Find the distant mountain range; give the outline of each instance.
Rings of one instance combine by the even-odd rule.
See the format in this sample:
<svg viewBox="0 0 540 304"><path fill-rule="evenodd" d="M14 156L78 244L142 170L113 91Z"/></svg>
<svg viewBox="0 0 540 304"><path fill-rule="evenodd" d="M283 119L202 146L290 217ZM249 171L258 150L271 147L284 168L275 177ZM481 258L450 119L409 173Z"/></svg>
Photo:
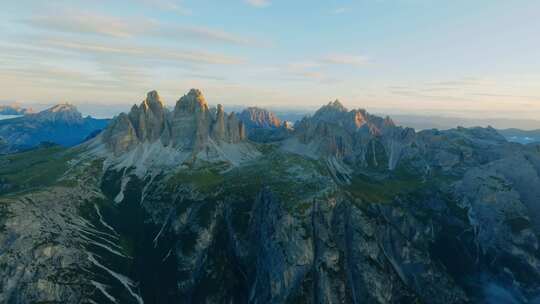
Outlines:
<svg viewBox="0 0 540 304"><path fill-rule="evenodd" d="M524 130L512 128L499 130L497 131L504 136L508 140L513 142L517 142L523 144L537 143L540 142L540 129L536 130Z"/></svg>
<svg viewBox="0 0 540 304"><path fill-rule="evenodd" d="M432 129L437 129L442 130L454 128L458 126L467 127L483 127L492 126L497 128L498 132L511 142L515 142L523 144L527 144L540 142L540 121L530 120L508 119L473 119L453 117L423 116L419 115L392 115L397 124L413 128L417 131Z"/></svg>
<svg viewBox="0 0 540 304"><path fill-rule="evenodd" d="M17 104L14 104L10 105L0 105L0 115L21 115L30 114L34 111L30 108L25 108Z"/></svg>
<svg viewBox="0 0 540 304"><path fill-rule="evenodd" d="M496 118L469 118L444 116L399 114L397 115L392 115L392 117L397 124L414 128L417 130L435 129L444 130L454 128L458 126L467 127L484 127L491 126L497 129L506 129L513 128L525 130L529 130L540 129L540 120L522 119Z"/></svg>
<svg viewBox="0 0 540 304"><path fill-rule="evenodd" d="M59 104L38 113L29 113L28 110L20 108L6 107L4 113L24 113L24 116L4 120L0 120L0 154L16 152L29 149L45 142L52 143L64 146L72 146L80 143L90 135L97 130L103 129L108 123L109 119L95 119L89 116L84 118L74 105L68 104Z"/></svg>

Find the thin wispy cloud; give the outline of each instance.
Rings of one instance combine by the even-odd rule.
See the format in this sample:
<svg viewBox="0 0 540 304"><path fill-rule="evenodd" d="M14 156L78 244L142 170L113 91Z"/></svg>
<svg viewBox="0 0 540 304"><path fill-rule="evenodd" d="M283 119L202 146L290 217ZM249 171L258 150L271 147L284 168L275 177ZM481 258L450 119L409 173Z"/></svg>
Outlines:
<svg viewBox="0 0 540 304"><path fill-rule="evenodd" d="M45 30L51 30L61 32L65 32L77 34L90 34L106 36L117 38L129 38L141 33L150 28L155 28L157 24L147 19L140 20L136 23L124 19L111 16L97 14L85 12L76 12L68 11L62 13L62 17L54 14L35 16L22 20L22 22L36 29Z"/></svg>
<svg viewBox="0 0 540 304"><path fill-rule="evenodd" d="M326 56L321 60L323 63L337 65L344 65L361 66L366 64L370 61L368 57L358 55L342 54L331 54Z"/></svg>
<svg viewBox="0 0 540 304"><path fill-rule="evenodd" d="M244 0L245 2L246 3L250 5L255 7L262 8L269 6L271 4L270 0Z"/></svg>
<svg viewBox="0 0 540 304"><path fill-rule="evenodd" d="M342 14L347 12L349 10L345 7L338 7L331 11L332 14L336 14L337 15Z"/></svg>
<svg viewBox="0 0 540 304"><path fill-rule="evenodd" d="M127 46L68 41L68 40L49 40L43 41L43 45L64 50L74 51L89 54L103 54L113 56L126 56L135 57L140 59L153 60L161 60L177 62L205 64L212 64L229 65L240 64L245 61L241 58L201 51L159 48L159 49L148 47L131 45Z"/></svg>
<svg viewBox="0 0 540 304"><path fill-rule="evenodd" d="M190 15L193 13L191 9L188 8L184 5L183 1L163 0L136 0L148 6L149 7L156 8L161 10L175 12L184 15Z"/></svg>
<svg viewBox="0 0 540 304"><path fill-rule="evenodd" d="M127 19L93 13L68 11L59 16L51 14L36 16L22 20L23 23L41 31L46 30L74 34L87 34L125 39L130 38L166 39L169 41L180 41L184 42L187 40L211 43L218 43L242 46L263 47L272 44L268 41L265 41L228 32L223 30L201 26L181 26L157 21L152 19L146 18Z"/></svg>
<svg viewBox="0 0 540 304"><path fill-rule="evenodd" d="M79 100L97 99L124 102L136 92L169 87L176 91L179 86L221 86L220 96L239 102L252 102L243 89L250 88L256 97L264 89L293 92L299 102L318 104L331 96L341 96L345 99L357 98L357 105L365 107L367 102L377 106L387 105L407 110L414 104L418 110L428 106L445 108L460 107L469 103L486 104L503 101L509 111L521 102L528 102L536 112L527 115L540 115L539 66L536 53L531 51L539 48L537 40L531 39L539 19L532 14L539 5L516 7L510 13L504 4L494 4L488 13L453 0L437 7L427 7L416 1L394 1L393 9L408 13L392 16L392 24L384 24L385 7L372 1L311 1L307 4L293 3L286 5L270 0L199 1L185 0L52 0L6 1L0 13L0 28L4 39L0 43L0 70L5 71L0 77L10 81L4 86L17 89L7 90L0 98L35 98L44 101L59 92L70 94ZM442 26L438 31L424 31L422 26L436 19L443 25L450 25L465 9L471 14L460 28ZM85 85L102 86L112 90L106 94L98 90L76 90ZM246 88L235 90L225 88L225 83L240 83ZM243 16L234 14L245 9ZM419 22L409 23L413 17Z"/></svg>
<svg viewBox="0 0 540 304"><path fill-rule="evenodd" d="M181 27L163 26L162 30L157 32L153 35L172 39L177 38L190 39L213 43L221 43L244 46L261 46L268 45L269 42L260 41L256 39L244 37L221 30L204 27L198 27L194 26L188 27Z"/></svg>
<svg viewBox="0 0 540 304"><path fill-rule="evenodd" d="M286 66L291 70L302 70L315 68L319 68L321 65L320 63L313 61L303 61L301 62L296 62L290 63Z"/></svg>
<svg viewBox="0 0 540 304"><path fill-rule="evenodd" d="M540 96L520 95L505 94L485 93L472 93L471 95L477 96L488 97L504 98L521 99L531 100L540 101Z"/></svg>

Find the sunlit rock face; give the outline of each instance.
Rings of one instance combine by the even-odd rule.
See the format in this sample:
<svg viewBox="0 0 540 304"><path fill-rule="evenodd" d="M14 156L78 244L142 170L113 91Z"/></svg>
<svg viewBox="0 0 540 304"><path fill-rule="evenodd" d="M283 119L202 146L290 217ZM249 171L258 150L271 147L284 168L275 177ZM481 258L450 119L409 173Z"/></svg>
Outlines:
<svg viewBox="0 0 540 304"><path fill-rule="evenodd" d="M281 120L273 113L265 109L257 107L248 107L239 114L239 118L243 121L247 128L263 128L274 129L278 128L282 126Z"/></svg>
<svg viewBox="0 0 540 304"><path fill-rule="evenodd" d="M172 112L168 111L156 91L149 92L146 99L138 106L134 105L128 115L120 115L106 131L102 140L117 153L127 152L138 143L152 143L159 142L164 146L168 146L179 150L197 152L203 150L208 144L211 139L218 144L222 142L227 143L238 143L246 139L244 125L236 117L234 113L226 114L220 104L216 113L212 114L201 91L192 89L178 100ZM120 143L116 142L120 138Z"/></svg>
<svg viewBox="0 0 540 304"><path fill-rule="evenodd" d="M384 165L391 169L395 168L402 157L406 156L405 150L410 147L415 138L414 129L397 127L389 117L383 118L369 114L364 110L347 110L337 99L320 108L313 116L305 118L294 126L295 140L304 145L303 150L308 151L319 157L333 157L351 164L365 166L371 163L377 165Z"/></svg>

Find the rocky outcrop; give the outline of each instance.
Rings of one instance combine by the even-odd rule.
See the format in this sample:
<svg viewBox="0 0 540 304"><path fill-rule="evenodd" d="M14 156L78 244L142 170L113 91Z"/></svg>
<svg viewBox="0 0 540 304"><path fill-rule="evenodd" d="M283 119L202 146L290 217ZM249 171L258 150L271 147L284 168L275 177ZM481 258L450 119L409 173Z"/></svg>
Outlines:
<svg viewBox="0 0 540 304"><path fill-rule="evenodd" d="M211 145L210 141L233 144L244 141L246 137L244 126L233 113L227 115L224 111L222 106L218 105L216 114L211 112L201 91L193 89L178 100L172 113L167 111L157 92L153 91L148 93L147 97L139 106L134 105L129 113L119 115L102 136L102 141L118 155L130 151L139 144L146 143L150 144L157 143L165 147L170 147L179 151L189 151L194 154L204 150Z"/></svg>
<svg viewBox="0 0 540 304"><path fill-rule="evenodd" d="M134 105L128 115L131 121L133 126L137 133L137 137L142 141L150 141L152 142L158 140L167 127L166 120L166 110L164 105L156 91L152 91L147 94L147 98L139 105L141 106Z"/></svg>
<svg viewBox="0 0 540 304"><path fill-rule="evenodd" d="M102 133L102 137L104 141L107 146L115 155L119 155L123 152L131 149L136 146L139 142L139 140L136 129L134 127L129 116L124 113L121 113L112 121L107 129Z"/></svg>
<svg viewBox="0 0 540 304"><path fill-rule="evenodd" d="M239 119L243 122L246 127L247 136L251 141L263 143L282 141L292 135L292 127L289 122L284 121L282 122L274 113L262 108L254 107L249 107L244 110L238 115Z"/></svg>
<svg viewBox="0 0 540 304"><path fill-rule="evenodd" d="M405 154L405 150L411 145L415 138L415 133L413 129L397 127L390 118L383 118L369 114L364 110L347 110L337 99L319 109L312 117L306 117L295 125L294 132L295 138L288 140L283 147L292 152L307 151L312 157L321 158L334 157L351 165L368 166L368 165L385 166L390 169L395 169L399 161Z"/></svg>
<svg viewBox="0 0 540 304"><path fill-rule="evenodd" d="M248 129L253 128L275 129L281 127L282 123L280 119L273 113L265 109L256 107L248 107L242 111L239 115L240 120L245 124Z"/></svg>

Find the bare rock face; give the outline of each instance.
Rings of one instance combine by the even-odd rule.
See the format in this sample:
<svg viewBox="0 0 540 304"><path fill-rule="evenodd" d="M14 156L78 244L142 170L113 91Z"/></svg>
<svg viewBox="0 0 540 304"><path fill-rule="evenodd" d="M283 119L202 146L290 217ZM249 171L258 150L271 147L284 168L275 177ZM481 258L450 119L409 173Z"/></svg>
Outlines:
<svg viewBox="0 0 540 304"><path fill-rule="evenodd" d="M282 122L275 114L265 109L260 108L256 107L248 107L239 114L239 119L243 121L247 128L258 128L275 129L281 127Z"/></svg>
<svg viewBox="0 0 540 304"><path fill-rule="evenodd" d="M129 150L140 142L136 131L128 115L122 112L109 126L103 133L103 140L108 148L116 155L118 155L125 151Z"/></svg>
<svg viewBox="0 0 540 304"><path fill-rule="evenodd" d="M68 124L79 124L83 122L83 118L81 114L74 105L67 103L58 104L50 108L35 114L29 114L35 119L41 121L55 122L56 121L62 121Z"/></svg>
<svg viewBox="0 0 540 304"><path fill-rule="evenodd" d="M188 151L196 153L203 150L209 143L211 139L218 143L238 143L246 139L245 130L242 122L238 120L234 114L227 115L224 111L223 106L219 105L215 114L210 111L205 98L200 90L192 89L178 100L172 113L168 112L156 91L149 92L146 99L138 106L134 105L128 115L120 114L103 135L103 139L107 146L114 151L116 155L129 151L139 143L154 143L160 141L163 146L168 146L181 151Z"/></svg>
<svg viewBox="0 0 540 304"><path fill-rule="evenodd" d="M152 91L147 94L147 97L138 108L135 104L129 114L129 115L137 133L138 138L143 141L146 140L152 142L160 138L166 127L166 111L164 105L156 91Z"/></svg>
<svg viewBox="0 0 540 304"><path fill-rule="evenodd" d="M215 119L215 123L213 127L212 136L214 138L220 140L225 140L226 136L225 115L223 107L220 103L217 107L217 109Z"/></svg>
<svg viewBox="0 0 540 304"><path fill-rule="evenodd" d="M229 114L227 118L227 124L226 122L227 130L227 134L226 141L230 143L237 143L245 139L245 131L243 123L238 119L234 112L230 114Z"/></svg>
<svg viewBox="0 0 540 304"><path fill-rule="evenodd" d="M206 100L200 91L192 88L189 93L180 98L177 102L171 119L171 139L173 146L185 149L199 149L204 145L208 138L210 129L211 117Z"/></svg>
<svg viewBox="0 0 540 304"><path fill-rule="evenodd" d="M274 142L283 140L291 135L292 128L287 124L290 122L282 121L272 112L262 108L254 107L249 107L244 110L238 115L238 119L243 122L247 136L252 141L262 143Z"/></svg>
<svg viewBox="0 0 540 304"><path fill-rule="evenodd" d="M295 127L296 140L302 144L309 146L306 150L312 150L317 157L332 157L353 163L359 163L364 166L370 163L377 166L383 164L391 169L395 168L406 146L410 145L414 139L414 130L397 127L390 118L383 118L369 114L364 110L348 110L337 100L322 107L311 117L307 117L300 121Z"/></svg>

